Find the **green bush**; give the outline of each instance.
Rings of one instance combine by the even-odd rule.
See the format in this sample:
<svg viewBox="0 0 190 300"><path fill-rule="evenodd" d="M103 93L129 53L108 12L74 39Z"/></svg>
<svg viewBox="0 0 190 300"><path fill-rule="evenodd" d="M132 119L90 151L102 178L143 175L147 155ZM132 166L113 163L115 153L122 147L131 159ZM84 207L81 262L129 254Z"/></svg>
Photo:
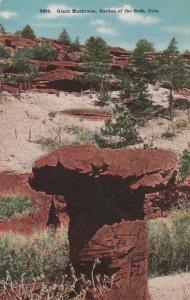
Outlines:
<svg viewBox="0 0 190 300"><path fill-rule="evenodd" d="M31 64L32 54L32 50L30 48L24 47L25 48L17 49L13 58L13 66L18 72L25 73L31 73L35 70L35 66Z"/></svg>
<svg viewBox="0 0 190 300"><path fill-rule="evenodd" d="M184 209L180 209L173 212L171 214L167 219L161 219L149 221L148 227L149 245L149 272L151 276L168 274L176 272L185 271L190 271L190 211L189 207Z"/></svg>
<svg viewBox="0 0 190 300"><path fill-rule="evenodd" d="M10 195L6 196L1 196L0 199L0 218L5 219L9 218L17 214L29 213L30 212L33 210L33 205L31 201L24 196L15 196Z"/></svg>
<svg viewBox="0 0 190 300"><path fill-rule="evenodd" d="M57 52L56 48L51 45L45 44L41 44L43 45L37 45L32 48L32 59L37 60L41 60L50 61L57 60L58 56L58 52Z"/></svg>
<svg viewBox="0 0 190 300"><path fill-rule="evenodd" d="M0 46L0 60L5 59L6 59L10 58L10 51L4 47L2 46Z"/></svg>
<svg viewBox="0 0 190 300"><path fill-rule="evenodd" d="M69 263L69 251L67 235L67 231L62 229L55 232L47 231L36 234L32 239L17 234L17 235L10 233L1 234L0 243L0 276L1 280L6 280L8 274L11 281L19 283L23 281L28 282L32 281L35 278L45 278L49 281L60 281L61 276L65 274L65 270Z"/></svg>
<svg viewBox="0 0 190 300"><path fill-rule="evenodd" d="M97 96L98 98L97 105L101 106L102 107L109 104L111 101L112 100L111 95L106 89L104 89L99 93L101 94Z"/></svg>
<svg viewBox="0 0 190 300"><path fill-rule="evenodd" d="M185 149L182 154L181 157L180 175L182 182L189 174L190 176L190 150L186 149Z"/></svg>

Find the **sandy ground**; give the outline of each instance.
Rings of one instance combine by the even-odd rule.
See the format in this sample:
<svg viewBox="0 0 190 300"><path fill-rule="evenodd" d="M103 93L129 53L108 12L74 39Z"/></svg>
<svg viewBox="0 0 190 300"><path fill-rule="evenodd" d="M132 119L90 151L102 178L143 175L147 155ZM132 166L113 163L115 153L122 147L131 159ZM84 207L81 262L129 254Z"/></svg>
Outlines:
<svg viewBox="0 0 190 300"><path fill-rule="evenodd" d="M71 132L67 132L65 129L67 126L85 128L91 131L95 131L103 125L103 121L84 120L79 118L66 116L59 112L68 109L98 109L94 102L97 100L95 94L91 100L88 95L71 94L62 92L59 98L55 95L36 93L28 93L22 94L21 102L8 93L4 93L0 100L0 170L4 169L19 172L30 172L34 161L43 155L47 153L47 149L42 149L41 145L37 144L36 141L42 138L49 138L56 139L58 135L61 140L67 144L72 140ZM161 137L162 133L167 132L170 127L170 122L162 118L154 118L144 127L139 130L140 136L144 139L143 143L160 148L172 149L178 153L180 153L187 147L190 140L190 127L187 116L185 112L176 110L176 124L182 122L186 124L183 129L177 130L175 138L167 139ZM153 97L152 99L155 104L167 107L168 103L167 97L169 91L161 87L157 92L152 85L149 89ZM48 114L52 112L56 112L54 117ZM142 143L135 148L143 147ZM116 91L114 96L118 96ZM108 106L106 109L110 109Z"/></svg>
<svg viewBox="0 0 190 300"><path fill-rule="evenodd" d="M22 94L22 99L20 101L7 93L4 93L0 101L0 169L9 170L19 172L30 172L34 161L47 152L38 144L34 142L40 139L48 137L55 139L58 134L63 141L70 139L70 134L65 131L65 126L75 126L87 128L87 129L92 131L103 124L103 121L96 121L82 120L78 118L70 117L57 113L54 117L50 117L49 113L54 112L58 112L69 109L78 108L83 108L90 109L94 108L95 95L92 99L85 95L79 97L73 94L69 94L61 93L59 98L54 95L35 93L30 93Z"/></svg>
<svg viewBox="0 0 190 300"><path fill-rule="evenodd" d="M149 280L149 288L152 298L152 300L190 300L190 273L182 273L177 275L169 276L157 277Z"/></svg>

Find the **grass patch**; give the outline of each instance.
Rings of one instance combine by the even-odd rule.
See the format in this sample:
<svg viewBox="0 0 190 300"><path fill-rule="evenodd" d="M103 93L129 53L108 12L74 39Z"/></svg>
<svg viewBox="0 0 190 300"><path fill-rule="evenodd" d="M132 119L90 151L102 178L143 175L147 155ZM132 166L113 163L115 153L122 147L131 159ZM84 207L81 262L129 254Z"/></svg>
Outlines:
<svg viewBox="0 0 190 300"><path fill-rule="evenodd" d="M149 273L151 276L164 275L176 272L186 271L190 270L190 206L182 207L178 210L173 211L169 217L165 219L160 219L149 221L148 227L149 243Z"/></svg>
<svg viewBox="0 0 190 300"><path fill-rule="evenodd" d="M55 231L50 230L36 234L32 239L20 235L8 234L1 234L0 243L0 296L12 296L12 299L21 299L42 300L46 299L67 300L71 299L76 300L89 299L93 300L92 291L96 291L98 299L104 299L103 297L106 292L112 288L114 277L102 276L97 276L93 273L100 262L101 261L95 260L91 274L91 278L87 279L84 275L77 276L73 268L70 264L67 230L61 228ZM40 283L41 288L35 294L35 283Z"/></svg>
<svg viewBox="0 0 190 300"><path fill-rule="evenodd" d="M65 147L66 146L65 142L59 140L54 138L46 137L48 138L43 137L39 139L35 142L40 145L43 149L47 149L51 151L55 150L59 148Z"/></svg>
<svg viewBox="0 0 190 300"><path fill-rule="evenodd" d="M65 273L65 270L69 263L69 251L67 235L67 230L61 230L53 231L49 230L44 232L37 233L32 239L18 234L7 233L1 234L0 243L0 276L1 280L6 280L8 275L10 281L18 283L27 282L32 282L34 278L45 278L49 281L59 280Z"/></svg>
<svg viewBox="0 0 190 300"><path fill-rule="evenodd" d="M83 144L88 143L95 144L95 133L85 128L76 126L74 125L67 125L62 128L59 128L59 132L57 133L55 137L43 137L34 142L38 144L44 149L48 149L49 151L53 151L64 147L79 144ZM70 138L62 137L62 132L68 133L70 134Z"/></svg>
<svg viewBox="0 0 190 300"><path fill-rule="evenodd" d="M74 125L68 125L64 127L64 131L71 134L74 138L73 144L77 144L88 143L94 144L95 142L95 133L85 128L76 126Z"/></svg>
<svg viewBox="0 0 190 300"><path fill-rule="evenodd" d="M186 120L180 119L182 120L177 120L175 124L175 126L178 132L180 132L188 128L188 122Z"/></svg>
<svg viewBox="0 0 190 300"><path fill-rule="evenodd" d="M113 282L113 278L95 276L93 272L96 266L99 262L95 260L95 266L93 267L91 280L87 280L84 276L77 277L72 267L69 267L70 263L67 229L62 229L55 230L48 230L44 232L37 233L32 239L19 235L8 233L1 234L0 239L0 293L10 294L10 289L18 289L22 296L17 299L65 299L63 300L72 299L78 300L85 299L95 299L91 296L87 296L89 291L97 288L100 295L98 299L103 299L102 296L106 291L112 287ZM174 210L168 218L152 220L148 222L149 248L149 272L150 276L166 275L177 272L190 270L190 206L187 201L187 204L182 203L179 210ZM37 282L42 282L42 288L40 293L36 297L33 291L33 286ZM29 298L21 298L25 295ZM29 286L25 285L30 282Z"/></svg>
<svg viewBox="0 0 190 300"><path fill-rule="evenodd" d="M0 199L0 219L7 219L13 216L19 215L31 212L33 211L33 205L31 201L26 197L21 195L17 196L8 195L6 196L1 196Z"/></svg>
<svg viewBox="0 0 190 300"><path fill-rule="evenodd" d="M167 139L171 139L176 136L175 135L175 134L172 133L167 131L167 132L162 133L161 136L163 138Z"/></svg>

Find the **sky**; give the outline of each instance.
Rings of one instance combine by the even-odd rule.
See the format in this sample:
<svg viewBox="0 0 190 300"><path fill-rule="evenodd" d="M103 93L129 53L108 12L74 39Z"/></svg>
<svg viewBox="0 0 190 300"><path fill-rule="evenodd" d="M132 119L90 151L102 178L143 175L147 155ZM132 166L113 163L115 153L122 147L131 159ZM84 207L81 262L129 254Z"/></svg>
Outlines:
<svg viewBox="0 0 190 300"><path fill-rule="evenodd" d="M28 24L32 27L36 35L40 37L58 38L64 27L67 31L73 40L78 35L82 44L91 36L100 36L105 39L109 45L122 47L126 49L132 50L139 39L146 39L153 43L157 50L162 50L166 48L171 39L175 37L178 43L178 46L181 51L190 50L190 0L108 0L92 0L94 1L84 0L0 0L0 22L5 28L7 32L12 33L21 29ZM78 9L95 10L95 13L72 13L72 9ZM41 9L49 9L52 13L40 13ZM109 9L113 12L100 12L101 8L104 11ZM64 13L58 13L57 10L62 10Z"/></svg>

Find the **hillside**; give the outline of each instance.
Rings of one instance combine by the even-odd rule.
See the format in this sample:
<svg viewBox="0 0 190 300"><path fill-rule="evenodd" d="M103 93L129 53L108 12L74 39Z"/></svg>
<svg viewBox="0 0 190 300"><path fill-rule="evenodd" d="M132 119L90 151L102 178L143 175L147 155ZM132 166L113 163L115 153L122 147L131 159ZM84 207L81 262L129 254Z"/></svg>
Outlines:
<svg viewBox="0 0 190 300"><path fill-rule="evenodd" d="M32 47L39 44L46 44L51 45L57 49L58 53L58 61L44 61L36 60L31 62L36 66L39 75L35 79L32 86L32 91L45 92L52 93L56 93L56 90L70 91L79 91L88 87L81 83L82 82L76 78L81 76L85 73L81 70L80 55L84 52L85 47L81 45L80 50L76 52L68 51L70 46L62 44L55 40L47 39L28 39L15 37L11 35L5 35L0 37L0 45L5 47L10 50L13 54L17 49L25 47ZM128 65L131 52L121 48L117 47L109 47L109 51L112 56L113 61L112 66L112 70L118 70L125 69ZM11 88L4 85L3 88L11 92ZM8 75L18 74L13 71ZM12 89L13 93L15 91Z"/></svg>

